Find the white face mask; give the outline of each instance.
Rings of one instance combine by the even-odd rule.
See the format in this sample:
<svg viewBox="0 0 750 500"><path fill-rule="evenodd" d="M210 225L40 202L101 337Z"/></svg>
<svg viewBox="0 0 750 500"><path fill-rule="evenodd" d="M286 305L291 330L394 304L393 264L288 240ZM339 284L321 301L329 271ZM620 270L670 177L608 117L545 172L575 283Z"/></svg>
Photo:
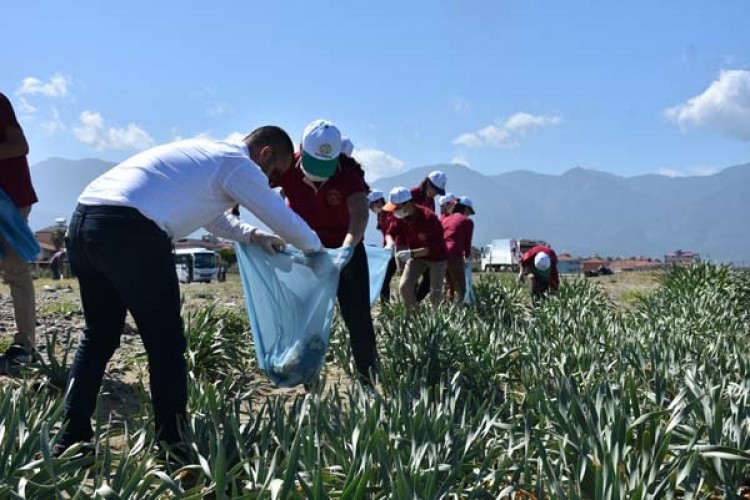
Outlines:
<svg viewBox="0 0 750 500"><path fill-rule="evenodd" d="M401 219L405 218L408 215L405 209L400 209L393 211L393 214L396 218Z"/></svg>
<svg viewBox="0 0 750 500"><path fill-rule="evenodd" d="M381 212L382 208L383 207L373 207L371 209L374 214L379 214Z"/></svg>

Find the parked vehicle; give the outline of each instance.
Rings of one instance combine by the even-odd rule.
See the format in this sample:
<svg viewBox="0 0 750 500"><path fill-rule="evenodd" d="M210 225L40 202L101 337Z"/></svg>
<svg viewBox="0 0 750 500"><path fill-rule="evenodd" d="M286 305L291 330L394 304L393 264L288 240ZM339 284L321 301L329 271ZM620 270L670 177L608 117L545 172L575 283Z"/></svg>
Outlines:
<svg viewBox="0 0 750 500"><path fill-rule="evenodd" d="M505 239L498 239L492 240L490 244L482 248L481 263L481 269L486 272L495 271L518 271L518 266L520 258L525 252L537 245L546 245L545 240L539 240L523 238L509 238Z"/></svg>
<svg viewBox="0 0 750 500"><path fill-rule="evenodd" d="M209 283L218 276L218 253L204 248L195 248L181 248L175 250L175 256L176 268L178 279L181 283L202 282Z"/></svg>

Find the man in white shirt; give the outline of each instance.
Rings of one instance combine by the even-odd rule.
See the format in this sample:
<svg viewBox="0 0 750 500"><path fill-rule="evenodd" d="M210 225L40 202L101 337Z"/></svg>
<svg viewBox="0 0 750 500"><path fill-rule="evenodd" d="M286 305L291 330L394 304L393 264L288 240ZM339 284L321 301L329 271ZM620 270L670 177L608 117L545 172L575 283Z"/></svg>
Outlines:
<svg viewBox="0 0 750 500"><path fill-rule="evenodd" d="M269 252L282 248L287 241L305 252L315 252L323 249L319 237L269 186L269 180L277 180L292 165L293 145L287 133L278 127L266 126L253 131L239 144L194 140L172 143L142 152L121 163L89 184L81 194L68 231L67 251L71 270L77 276L86 324L71 369L65 408L66 428L52 452L57 456L73 443L93 438L91 418L106 365L118 346L127 311L131 311L148 356L151 392L158 440L173 444L179 441L179 429L186 416L187 380L184 353L186 346L180 309L180 294L171 240L183 237L202 227L221 237L259 245ZM226 211L237 203L246 207L279 236L263 232Z"/></svg>

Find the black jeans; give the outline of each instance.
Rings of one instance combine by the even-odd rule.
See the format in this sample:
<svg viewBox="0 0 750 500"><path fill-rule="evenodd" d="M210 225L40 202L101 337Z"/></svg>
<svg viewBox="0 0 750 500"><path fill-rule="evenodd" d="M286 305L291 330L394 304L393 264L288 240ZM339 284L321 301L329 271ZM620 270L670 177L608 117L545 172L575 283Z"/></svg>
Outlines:
<svg viewBox="0 0 750 500"><path fill-rule="evenodd" d="M392 257L389 261L380 295L381 302L386 303L390 302L390 284L391 280L397 269L395 258L396 257Z"/></svg>
<svg viewBox="0 0 750 500"><path fill-rule="evenodd" d="M67 247L70 265L79 282L85 325L70 372L69 389L64 408L67 427L62 439L64 444L90 439L93 434L90 419L94 411L106 364L119 346L127 311L133 316L148 357L151 394L154 410L157 439L173 443L179 441L179 426L186 416L187 392L186 361L184 355L186 344L180 310L180 295L171 240L157 225L132 208L111 206L79 206L74 213L70 223Z"/></svg>
<svg viewBox="0 0 750 500"><path fill-rule="evenodd" d="M372 381L371 372L374 374L377 369L376 362L376 344L374 328L370 309L369 270L364 244L360 242L355 248L352 258L341 271L337 294L341 315L349 333L351 347L356 367L363 381Z"/></svg>

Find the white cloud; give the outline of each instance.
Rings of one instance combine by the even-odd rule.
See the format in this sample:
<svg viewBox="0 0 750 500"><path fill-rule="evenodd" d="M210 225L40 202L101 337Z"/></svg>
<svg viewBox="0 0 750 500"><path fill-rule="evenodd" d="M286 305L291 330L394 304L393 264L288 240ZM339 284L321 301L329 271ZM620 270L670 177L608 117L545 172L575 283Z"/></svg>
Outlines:
<svg viewBox="0 0 750 500"><path fill-rule="evenodd" d="M750 70L728 70L721 72L718 79L713 82L704 92L690 99L686 102L665 110L664 114L666 118L679 124L683 129L691 125L701 127L713 128L728 137L750 142Z"/></svg>
<svg viewBox="0 0 750 500"><path fill-rule="evenodd" d="M556 116L536 116L523 112L519 112L508 118L504 124L504 128L509 132L523 135L539 128L559 125L561 122L561 118Z"/></svg>
<svg viewBox="0 0 750 500"><path fill-rule="evenodd" d="M403 161L383 151L375 149L357 149L355 157L363 166L366 174L366 181L371 182L379 178L386 177L398 174L405 170L405 165Z"/></svg>
<svg viewBox="0 0 750 500"><path fill-rule="evenodd" d="M702 176L709 176L717 173L721 170L719 168L707 166L702 166L693 166L681 171L668 168L663 168L658 171L658 174L669 177L679 177Z"/></svg>
<svg viewBox="0 0 750 500"><path fill-rule="evenodd" d="M32 105L27 99L23 97L19 97L17 101L17 105L20 113L27 114L32 114L38 111L38 108Z"/></svg>
<svg viewBox="0 0 750 500"><path fill-rule="evenodd" d="M40 127L49 135L54 135L59 132L63 131L67 129L67 127L60 117L59 111L55 108L53 108L51 118L40 123Z"/></svg>
<svg viewBox="0 0 750 500"><path fill-rule="evenodd" d="M71 78L59 74L54 74L48 82L44 82L34 77L28 77L23 79L20 86L16 91L16 95L43 95L49 97L65 97L68 93L68 88L71 83Z"/></svg>
<svg viewBox="0 0 750 500"><path fill-rule="evenodd" d="M73 128L74 133L80 142L91 147L96 150L106 150L131 149L140 150L145 149L153 145L154 141L148 133L134 123L130 123L126 127L120 128L105 127L103 118L100 113L91 111L83 111L79 117L80 125Z"/></svg>
<svg viewBox="0 0 750 500"><path fill-rule="evenodd" d="M488 125L476 133L483 144L493 147L504 148L510 148L517 147L518 143L511 135L508 130L500 126L494 125Z"/></svg>
<svg viewBox="0 0 750 500"><path fill-rule="evenodd" d="M470 164L466 158L462 155L456 155L451 161L451 163L456 164L462 165L468 167L470 166Z"/></svg>
<svg viewBox="0 0 750 500"><path fill-rule="evenodd" d="M514 148L519 146L518 138L544 127L556 126L563 122L559 116L538 116L523 112L519 112L513 115L500 124L490 124L475 132L463 133L453 140L453 144L470 148L486 147L505 148Z"/></svg>

